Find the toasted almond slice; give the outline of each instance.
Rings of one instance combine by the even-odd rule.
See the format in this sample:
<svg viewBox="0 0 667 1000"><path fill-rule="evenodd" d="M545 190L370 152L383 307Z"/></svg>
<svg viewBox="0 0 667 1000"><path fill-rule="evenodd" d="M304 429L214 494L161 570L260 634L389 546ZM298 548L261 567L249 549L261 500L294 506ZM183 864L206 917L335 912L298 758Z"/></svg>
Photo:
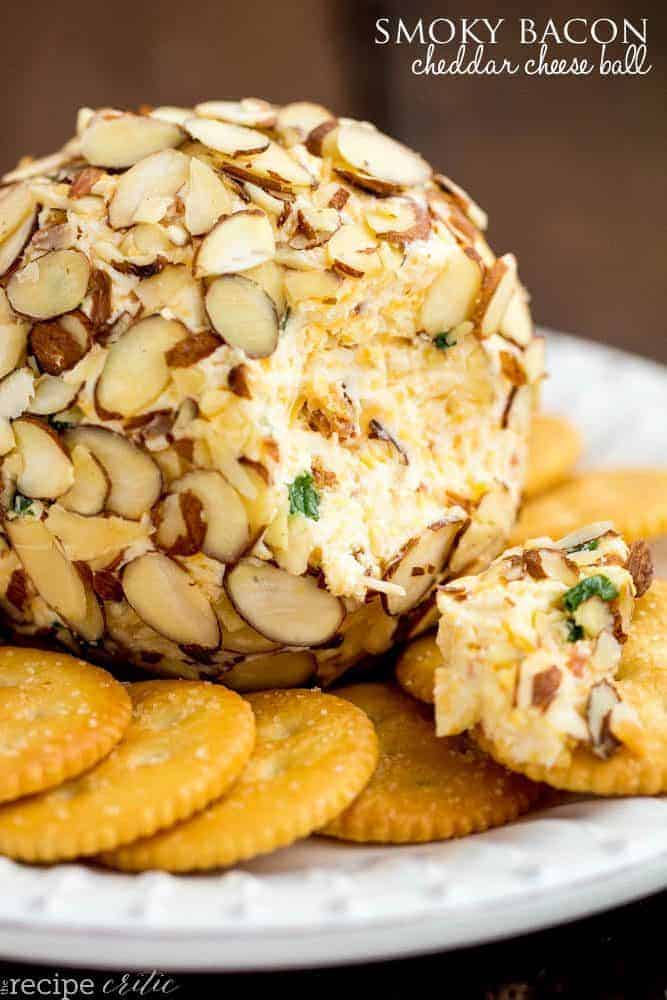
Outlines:
<svg viewBox="0 0 667 1000"><path fill-rule="evenodd" d="M28 323L18 320L5 322L0 316L0 380L18 367L24 357L29 327Z"/></svg>
<svg viewBox="0 0 667 1000"><path fill-rule="evenodd" d="M95 643L101 638L105 630L105 620L96 595L91 585L84 579L84 585L86 593L86 612L83 618L77 620L71 619L69 623L76 632L88 642Z"/></svg>
<svg viewBox="0 0 667 1000"><path fill-rule="evenodd" d="M29 240L34 228L37 212L36 207L23 221L15 231L0 244L0 277L6 273L20 256Z"/></svg>
<svg viewBox="0 0 667 1000"><path fill-rule="evenodd" d="M277 109L265 100L257 98L244 98L238 101L209 101L198 104L195 108L196 114L206 118L215 119L241 126L264 128L272 128L277 118Z"/></svg>
<svg viewBox="0 0 667 1000"><path fill-rule="evenodd" d="M302 650L282 652L275 654L250 657L232 667L221 679L224 684L236 691L244 693L269 689L302 687L308 683L315 674L316 664L314 657L310 652Z"/></svg>
<svg viewBox="0 0 667 1000"><path fill-rule="evenodd" d="M211 558L227 563L236 560L247 547L249 540L248 520L245 508L237 492L218 472L211 470L197 470L187 474L172 484L170 488L174 493L192 493L201 502L206 530L201 550Z"/></svg>
<svg viewBox="0 0 667 1000"><path fill-rule="evenodd" d="M69 623L85 621L89 611L86 589L80 575L59 548L55 539L42 522L34 517L22 516L5 520L4 527L11 543L33 584L44 601L61 617Z"/></svg>
<svg viewBox="0 0 667 1000"><path fill-rule="evenodd" d="M22 367L11 372L0 381L0 417L13 420L25 412L34 398L35 391L34 384L34 375L30 367Z"/></svg>
<svg viewBox="0 0 667 1000"><path fill-rule="evenodd" d="M101 114L93 117L85 128L81 137L81 153L89 163L96 166L114 168L130 167L151 154L177 146L182 142L184 134L181 128L176 124L155 118L127 113L114 116Z"/></svg>
<svg viewBox="0 0 667 1000"><path fill-rule="evenodd" d="M7 286L7 294L10 302L15 311L39 320L46 320L77 309L86 294L91 271L88 259L79 251L69 249L52 251L31 262L13 274Z"/></svg>
<svg viewBox="0 0 667 1000"><path fill-rule="evenodd" d="M165 637L179 644L200 647L204 649L215 649L219 646L220 634L217 619L209 602L187 572L165 554L153 552L139 557L128 564L122 573L122 584L126 599L144 622Z"/></svg>
<svg viewBox="0 0 667 1000"><path fill-rule="evenodd" d="M54 499L67 491L74 481L73 466L57 435L49 425L31 417L23 417L14 421L13 428L17 448L22 461L22 470L17 479L17 489L25 496L42 499Z"/></svg>
<svg viewBox="0 0 667 1000"><path fill-rule="evenodd" d="M37 379L34 385L34 396L27 409L28 413L38 416L47 416L59 413L71 406L77 397L81 383L67 383L62 378L46 374Z"/></svg>
<svg viewBox="0 0 667 1000"><path fill-rule="evenodd" d="M434 175L434 180L438 186L450 196L467 217L479 230L483 231L487 229L488 219L486 213L482 210L466 191L445 175L439 173Z"/></svg>
<svg viewBox="0 0 667 1000"><path fill-rule="evenodd" d="M270 141L268 137L253 129L223 121L202 117L193 117L186 122L184 127L191 137L219 153L234 157L243 154L247 155L261 153L269 147Z"/></svg>
<svg viewBox="0 0 667 1000"><path fill-rule="evenodd" d="M200 283L196 281L189 269L184 266L169 265L159 273L139 282L135 292L143 307L144 315L149 316L160 312L164 309L169 309L174 319L179 320L192 330L200 330L208 326L204 309L203 294Z"/></svg>
<svg viewBox="0 0 667 1000"><path fill-rule="evenodd" d="M378 237L400 246L417 239L427 239L430 229L430 223L428 212L413 199L405 197L395 197L376 202L365 214L366 223Z"/></svg>
<svg viewBox="0 0 667 1000"><path fill-rule="evenodd" d="M272 143L265 151L247 160L241 159L228 161L223 165L226 172L243 180L248 180L260 186L286 193L298 193L299 188L309 188L313 186L313 177L284 148L276 143Z"/></svg>
<svg viewBox="0 0 667 1000"><path fill-rule="evenodd" d="M254 654L274 651L280 648L280 644L266 638L244 623L240 628L229 632L223 630L222 641L222 648L231 652L242 653L250 655Z"/></svg>
<svg viewBox="0 0 667 1000"><path fill-rule="evenodd" d="M333 118L321 122L312 129L308 134L305 140L305 144L308 151L312 156L327 157L333 157L336 147L336 139L335 132L338 126L338 120Z"/></svg>
<svg viewBox="0 0 667 1000"><path fill-rule="evenodd" d="M204 331L197 334L188 335L165 353L166 364L171 368L184 368L193 365L214 353L221 346L221 339L211 331Z"/></svg>
<svg viewBox="0 0 667 1000"><path fill-rule="evenodd" d="M384 579L403 588L406 595L382 595L387 613L393 616L404 614L416 606L423 598L433 584L444 567L454 541L461 527L461 520L449 520L432 525L406 545L401 553L392 563L385 574Z"/></svg>
<svg viewBox="0 0 667 1000"><path fill-rule="evenodd" d="M85 316L80 313L72 313L59 317L57 321L36 323L32 328L29 339L30 351L35 357L41 370L50 375L59 375L75 366L90 348L92 341L89 325Z"/></svg>
<svg viewBox="0 0 667 1000"><path fill-rule="evenodd" d="M203 235L210 231L221 216L229 214L232 210L232 200L229 192L218 176L208 165L194 157L190 159L188 185L183 198L185 209L185 224L191 235Z"/></svg>
<svg viewBox="0 0 667 1000"><path fill-rule="evenodd" d="M345 224L331 238L327 244L327 254L334 269L345 276L360 277L366 274L372 274L377 272L381 266L380 258L377 252L377 246L368 232L363 226L356 224Z"/></svg>
<svg viewBox="0 0 667 1000"><path fill-rule="evenodd" d="M91 562L95 560L113 561L128 547L139 542L147 543L149 539L149 528L146 524L114 516L85 516L65 509L58 503L54 503L49 508L48 514L44 523L48 529L61 543L68 558L74 562Z"/></svg>
<svg viewBox="0 0 667 1000"><path fill-rule="evenodd" d="M452 255L444 269L435 279L427 291L421 312L421 325L426 332L432 336L452 330L471 315L480 290L482 279L482 271L476 256L469 256L460 246L452 247Z"/></svg>
<svg viewBox="0 0 667 1000"><path fill-rule="evenodd" d="M150 111L150 117L156 119L183 127L186 121L190 119L194 116L194 110L190 108L186 108L175 106L160 106Z"/></svg>
<svg viewBox="0 0 667 1000"><path fill-rule="evenodd" d="M603 759L609 758L619 746L619 742L612 732L611 719L614 708L619 704L621 700L614 685L607 680L602 680L591 688L586 711L586 715L592 750L595 755Z"/></svg>
<svg viewBox="0 0 667 1000"><path fill-rule="evenodd" d="M30 187L26 184L19 184L0 191L0 243L2 243L16 231L34 211L35 199Z"/></svg>
<svg viewBox="0 0 667 1000"><path fill-rule="evenodd" d="M289 214L291 202L289 196L283 195L279 196L249 181L243 182L243 189L253 203L266 212L276 218L278 226L282 226Z"/></svg>
<svg viewBox="0 0 667 1000"><path fill-rule="evenodd" d="M386 135L363 123L342 123L337 132L337 145L340 154L348 164L378 180L403 187L424 184L431 177L432 171L428 163L414 151Z"/></svg>
<svg viewBox="0 0 667 1000"><path fill-rule="evenodd" d="M162 393L169 381L169 370L165 354L188 335L181 323L154 315L131 326L110 348L103 369L96 386L96 404L107 414L124 417L133 416L145 409Z"/></svg>
<svg viewBox="0 0 667 1000"><path fill-rule="evenodd" d="M247 558L240 561L225 577L226 591L237 613L252 627L266 637L282 644L296 646L317 646L329 640L337 631L344 617L345 611L342 602L327 591L319 587L316 579L311 576L295 576L273 565L254 558Z"/></svg>
<svg viewBox="0 0 667 1000"><path fill-rule="evenodd" d="M285 309L285 269L274 261L268 261L263 264L244 272L244 276L260 285L273 301L279 317L283 316Z"/></svg>
<svg viewBox="0 0 667 1000"><path fill-rule="evenodd" d="M499 332L502 336L520 346L525 347L530 343L534 330L532 319L525 292L518 286L511 297L500 324Z"/></svg>
<svg viewBox="0 0 667 1000"><path fill-rule="evenodd" d="M74 471L74 482L70 489L59 498L59 504L68 511L87 516L97 515L103 511L109 493L110 485L108 477L101 465L88 449L80 445L74 445L70 456Z"/></svg>
<svg viewBox="0 0 667 1000"><path fill-rule="evenodd" d="M279 337L278 315L274 303L267 293L255 282L241 275L230 275L217 278L210 286L206 295L206 309L213 326L228 344L244 351L250 358L268 357L275 350Z"/></svg>
<svg viewBox="0 0 667 1000"><path fill-rule="evenodd" d="M485 338L497 332L516 288L516 258L511 254L506 254L497 260L491 269L486 271L483 278L481 292L472 317L477 332L480 337Z"/></svg>
<svg viewBox="0 0 667 1000"><path fill-rule="evenodd" d="M109 219L111 226L115 229L125 228L136 223L157 223L163 218L175 194L187 182L191 160L174 149L165 149L143 158L120 177L115 193L109 205Z"/></svg>
<svg viewBox="0 0 667 1000"><path fill-rule="evenodd" d="M195 272L197 277L230 274L245 271L266 261L273 259L275 255L275 242L272 228L267 216L259 210L243 210L222 218L203 240L198 250L195 260Z"/></svg>
<svg viewBox="0 0 667 1000"><path fill-rule="evenodd" d="M276 130L287 146L303 143L311 132L322 122L332 120L335 116L327 109L321 105L308 102L293 102L279 109L276 124Z"/></svg>
<svg viewBox="0 0 667 1000"><path fill-rule="evenodd" d="M110 488L106 503L106 509L123 517L136 520L151 509L161 494L162 481L159 469L152 459L123 436L106 428L84 425L68 430L64 437L65 443L71 450L78 444L89 450L103 468L109 480Z"/></svg>
<svg viewBox="0 0 667 1000"><path fill-rule="evenodd" d="M287 271L285 278L285 285L288 299L293 306L303 300L310 299L327 300L331 302L336 300L341 283L341 278L334 271L328 270L326 271Z"/></svg>
<svg viewBox="0 0 667 1000"><path fill-rule="evenodd" d="M124 236L119 248L124 257L138 266L142 267L156 262L159 257L168 255L173 250L173 245L164 229L160 225L149 223L140 223L131 227Z"/></svg>

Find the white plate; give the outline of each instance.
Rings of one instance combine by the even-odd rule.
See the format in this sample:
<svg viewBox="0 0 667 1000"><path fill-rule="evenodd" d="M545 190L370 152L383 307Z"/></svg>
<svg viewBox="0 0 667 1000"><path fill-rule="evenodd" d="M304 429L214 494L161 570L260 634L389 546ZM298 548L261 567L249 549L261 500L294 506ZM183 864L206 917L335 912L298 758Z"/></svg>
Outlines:
<svg viewBox="0 0 667 1000"><path fill-rule="evenodd" d="M579 917L667 887L667 799L627 799L610 801L577 800L495 831L452 842L412 847L366 848L313 839L228 873L189 877L150 873L135 878L76 865L30 868L0 858L0 957L119 969L218 970L302 967L403 956L478 943ZM650 362L568 337L549 336L549 363L552 376L545 389L545 408L573 414L589 442L588 460L600 464L663 464L667 370Z"/></svg>

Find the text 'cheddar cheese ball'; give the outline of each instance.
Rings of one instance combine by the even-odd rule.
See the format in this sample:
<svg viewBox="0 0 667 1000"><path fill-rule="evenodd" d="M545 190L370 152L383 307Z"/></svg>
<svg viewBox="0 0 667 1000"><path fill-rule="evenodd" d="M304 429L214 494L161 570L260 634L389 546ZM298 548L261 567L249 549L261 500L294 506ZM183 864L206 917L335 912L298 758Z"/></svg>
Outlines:
<svg viewBox="0 0 667 1000"><path fill-rule="evenodd" d="M132 663L158 673L219 678L240 690L331 681L352 664L433 622L435 583L483 568L503 548L514 520L524 474L527 432L543 361L512 254L496 258L484 239L485 215L464 191L411 150L373 128L305 102L276 107L261 99L129 112L81 110L75 138L54 156L22 162L0 188L0 451L2 459L1 608L13 633L63 643L92 658Z"/></svg>

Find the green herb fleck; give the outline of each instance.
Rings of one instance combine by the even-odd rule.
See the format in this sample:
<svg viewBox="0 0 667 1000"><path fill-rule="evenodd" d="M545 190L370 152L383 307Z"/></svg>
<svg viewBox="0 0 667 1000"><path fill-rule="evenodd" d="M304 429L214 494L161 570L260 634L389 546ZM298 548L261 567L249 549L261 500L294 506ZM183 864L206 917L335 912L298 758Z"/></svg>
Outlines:
<svg viewBox="0 0 667 1000"><path fill-rule="evenodd" d="M32 510L33 500L19 493L17 493L14 498L13 507L14 512L20 515L34 516L34 511Z"/></svg>
<svg viewBox="0 0 667 1000"><path fill-rule="evenodd" d="M596 551L599 547L600 542L598 538L586 541L585 541L568 549L569 554L583 551Z"/></svg>
<svg viewBox="0 0 667 1000"><path fill-rule="evenodd" d="M599 597L605 601L610 601L618 597L619 591L609 578L603 575L595 575L584 579L566 592L563 597L563 607L570 612L574 612L582 603L595 596Z"/></svg>
<svg viewBox="0 0 667 1000"><path fill-rule="evenodd" d="M283 316L280 323L280 329L285 330L291 314L291 308L287 307Z"/></svg>
<svg viewBox="0 0 667 1000"><path fill-rule="evenodd" d="M568 641L573 643L583 638L584 636L584 632L582 626L576 623L573 619L570 618L566 620L566 624L568 631Z"/></svg>
<svg viewBox="0 0 667 1000"><path fill-rule="evenodd" d="M456 345L457 341L454 339L450 339L452 336L451 332L444 332L436 335L433 340L434 346L440 350L445 350Z"/></svg>
<svg viewBox="0 0 667 1000"><path fill-rule="evenodd" d="M313 484L313 478L310 472L304 472L298 476L288 487L290 506L290 514L300 514L314 520L319 520L319 495Z"/></svg>

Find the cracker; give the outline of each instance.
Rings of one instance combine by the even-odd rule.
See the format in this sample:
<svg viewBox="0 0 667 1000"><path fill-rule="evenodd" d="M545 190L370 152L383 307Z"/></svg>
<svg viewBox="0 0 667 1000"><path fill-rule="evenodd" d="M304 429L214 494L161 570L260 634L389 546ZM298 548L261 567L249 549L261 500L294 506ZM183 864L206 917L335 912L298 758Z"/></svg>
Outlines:
<svg viewBox="0 0 667 1000"><path fill-rule="evenodd" d="M45 793L0 808L0 853L25 861L54 861L95 854L147 835L187 817L223 793L241 772L253 748L254 722L250 708L239 695L223 687L201 682L164 680L138 683L129 687L134 713L122 741L105 760L87 773Z"/></svg>
<svg viewBox="0 0 667 1000"><path fill-rule="evenodd" d="M90 767L107 754L120 739L130 720L131 704L124 687L106 671L63 653L8 647L0 649L0 802L5 802L52 787Z"/></svg>
<svg viewBox="0 0 667 1000"><path fill-rule="evenodd" d="M504 756L501 762L533 779L564 790L602 795L653 795L667 792L667 580L655 581L647 593L637 601L629 638L625 645L616 683L621 698L636 709L644 729L643 753L636 753L623 746L607 760L603 760L584 748L575 749L570 765L550 768L518 764ZM494 745L477 731L474 739L496 758L501 759Z"/></svg>
<svg viewBox="0 0 667 1000"><path fill-rule="evenodd" d="M583 451L583 441L577 428L566 418L554 415L538 413L533 416L530 434L526 480L524 486L524 497L531 498L555 487L570 476Z"/></svg>
<svg viewBox="0 0 667 1000"><path fill-rule="evenodd" d="M435 634L423 636L406 646L399 657L396 667L396 678L401 687L409 694L421 701L432 704L434 700L435 670L443 664L442 654L437 645Z"/></svg>
<svg viewBox="0 0 667 1000"><path fill-rule="evenodd" d="M629 469L622 470L589 472L580 475L549 492L526 503L512 534L511 545L546 535L559 538L586 524L601 521L611 521L618 532L631 542L643 538L653 538L667 533L667 469Z"/></svg>
<svg viewBox="0 0 667 1000"><path fill-rule="evenodd" d="M529 809L540 793L540 787L498 766L463 737L447 739L436 738L432 711L392 686L370 683L346 687L337 692L364 710L374 722L380 742L380 759L375 775L351 807L321 831L328 836L359 842L394 843L418 843L458 837L507 823Z"/></svg>
<svg viewBox="0 0 667 1000"><path fill-rule="evenodd" d="M346 808L366 785L377 763L378 745L373 726L362 711L340 698L314 690L265 691L247 696L256 718L257 744L248 766L230 793L198 816L168 831L101 857L102 863L125 870L163 869L176 872L223 867L287 845L316 831Z"/></svg>

